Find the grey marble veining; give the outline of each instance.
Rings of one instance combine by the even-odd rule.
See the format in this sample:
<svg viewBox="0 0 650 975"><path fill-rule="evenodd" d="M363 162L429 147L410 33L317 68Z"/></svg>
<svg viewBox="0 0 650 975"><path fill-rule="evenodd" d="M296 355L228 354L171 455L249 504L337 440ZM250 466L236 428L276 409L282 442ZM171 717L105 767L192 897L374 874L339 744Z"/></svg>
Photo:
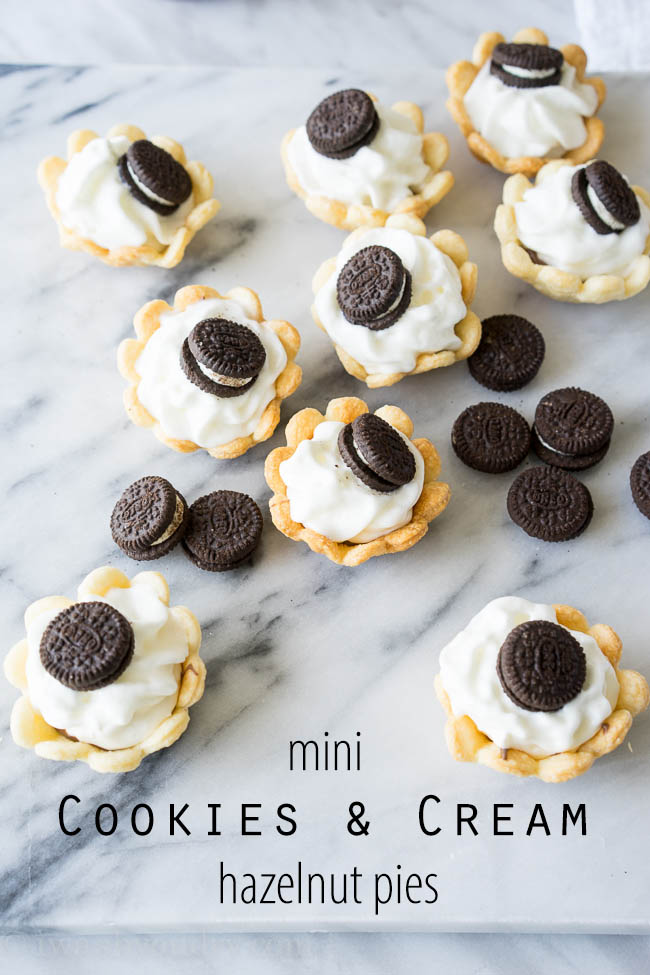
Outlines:
<svg viewBox="0 0 650 975"><path fill-rule="evenodd" d="M635 457L650 446L648 294L626 303L586 309L552 303L505 273L490 226L503 178L473 160L445 112L442 71L363 72L186 70L33 68L8 73L1 79L7 109L0 132L11 146L12 197L5 209L6 267L2 410L4 519L0 604L7 647L21 636L23 607L42 594L73 592L86 571L105 562L137 571L113 546L107 525L112 505L125 484L147 472L167 475L190 500L217 487L240 488L265 501L262 460L283 434L232 463L174 454L124 417L114 351L140 305L188 283L252 286L259 292L267 316L288 318L302 332L304 383L284 408L283 421L306 404L323 408L333 395L359 394L374 407L396 401L437 445L454 496L448 509L414 550L345 571L282 537L267 520L262 549L252 568L224 576L201 574L178 551L161 562L175 601L191 606L203 625L208 687L182 740L126 776L101 778L80 765L49 764L15 748L6 728L14 690L0 683L0 797L4 837L0 854L0 910L3 930L198 930L341 927L433 930L646 931L648 834L644 827L650 722L640 718L625 746L580 780L554 788L452 763L442 741L443 717L431 689L439 649L488 599L508 592L573 604L622 633L626 664L650 672L646 600L649 531L628 497L627 473ZM479 266L478 315L514 310L537 322L547 338L548 354L538 378L523 391L500 398L531 416L543 391L572 382L593 389L611 403L617 422L612 448L601 466L584 475L597 507L589 532L572 543L546 547L521 534L507 519L504 502L510 476L491 478L463 468L448 445L451 422L465 405L487 397L462 364L371 393L345 373L309 314L311 273L339 247L343 234L314 220L283 184L278 140L331 86L355 82L388 100L411 98L424 106L427 126L449 134L457 186L429 217L430 228L448 226L463 233ZM72 127L105 128L124 119L175 136L212 169L223 210L192 244L185 261L176 270L114 269L60 249L34 177L39 158L62 149ZM286 869L301 859L313 870L347 869L436 871L441 899L432 909L395 907L376 922L366 909L235 911L216 906L215 871L221 859L236 872ZM606 155L632 177L643 181L650 146L643 124L650 80L610 78ZM321 735L326 729L333 738L364 734L363 772L337 775L288 773L287 741ZM588 838L488 836L492 802L514 802L517 831L541 799L555 829L563 801L588 804ZM429 791L442 796L442 836L427 840L417 829L417 803ZM456 801L473 802L480 808L482 839L456 838L449 829ZM57 832L57 802L68 792L81 796L83 833L68 839ZM95 806L112 801L124 817L115 837L98 838L92 825ZM345 832L348 803L363 799L372 822L370 837L355 840ZM126 824L136 802L150 802L158 821L150 837L136 838ZM263 802L261 839L239 836L240 802ZM274 810L278 802L294 802L300 823L296 837L277 840ZM168 837L168 803L190 803L191 838ZM208 837L207 802L223 802L223 836Z"/></svg>

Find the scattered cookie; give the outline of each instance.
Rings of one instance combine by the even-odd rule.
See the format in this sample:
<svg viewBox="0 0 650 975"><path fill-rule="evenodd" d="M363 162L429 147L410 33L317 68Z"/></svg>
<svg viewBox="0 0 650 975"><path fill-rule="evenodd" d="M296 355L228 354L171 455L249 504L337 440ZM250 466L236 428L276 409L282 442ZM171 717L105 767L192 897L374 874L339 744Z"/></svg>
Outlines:
<svg viewBox="0 0 650 975"><path fill-rule="evenodd" d="M548 620L533 620L522 623L511 630L500 649L497 660L497 673L504 691L517 706L528 711L554 712L558 710L578 695L582 689L586 674L586 661L583 649L568 629Z"/></svg>
<svg viewBox="0 0 650 975"><path fill-rule="evenodd" d="M126 618L112 606L98 601L76 603L63 610L49 623L43 634L40 645L40 660L46 671L60 683L77 691L93 691L113 683L125 670L133 656L134 634L132 627Z"/></svg>
<svg viewBox="0 0 650 975"><path fill-rule="evenodd" d="M541 332L528 320L513 314L490 316L482 322L482 336L478 347L468 360L469 371L476 381L487 388L502 392L514 391L528 384L537 375L545 354L545 343Z"/></svg>
<svg viewBox="0 0 650 975"><path fill-rule="evenodd" d="M537 406L534 422L533 448L542 461L554 466L572 470L584 470L601 461L608 451L614 426L614 418L608 405L598 396L576 387L568 387L547 393Z"/></svg>
<svg viewBox="0 0 650 975"><path fill-rule="evenodd" d="M113 509L110 523L113 540L130 558L140 561L157 559L169 553L182 538L187 523L188 507L185 500L166 479L158 476L145 476L127 487Z"/></svg>
<svg viewBox="0 0 650 975"><path fill-rule="evenodd" d="M513 482L507 495L507 508L510 518L529 535L544 541L554 542L567 541L579 536L587 527L593 515L593 503L589 489L570 474L557 468L538 466L522 471Z"/></svg>
<svg viewBox="0 0 650 975"><path fill-rule="evenodd" d="M496 474L513 470L525 459L530 449L530 429L524 417L512 408L498 403L486 402L467 407L456 420L452 428L451 439L452 446L459 459L468 466L479 471Z"/></svg>
<svg viewBox="0 0 650 975"><path fill-rule="evenodd" d="M350 323L364 326L374 331L380 331L393 325L404 313L410 304L412 291L412 279L398 255L387 246L373 245L360 249L345 265L338 276L336 288L338 302L344 316Z"/></svg>
<svg viewBox="0 0 650 975"><path fill-rule="evenodd" d="M650 452L646 452L638 458L633 466L630 476L630 484L633 498L635 503L639 510L646 518L650 519Z"/></svg>
<svg viewBox="0 0 650 975"><path fill-rule="evenodd" d="M490 73L494 75L507 86L519 88L540 88L560 84L561 72L564 59L561 51L543 44L523 43L510 43L500 42L493 49L490 64Z"/></svg>
<svg viewBox="0 0 650 975"><path fill-rule="evenodd" d="M166 150L145 139L140 139L133 142L118 162L119 173L131 193L137 200L157 213L164 216L172 214L192 193L192 182L186 169Z"/></svg>
<svg viewBox="0 0 650 975"><path fill-rule="evenodd" d="M306 124L307 136L313 148L321 155L335 159L346 159L354 155L358 150L372 141L379 128L379 119L373 101L364 91L356 89L347 89L335 93L322 100L311 113Z"/></svg>
<svg viewBox="0 0 650 975"><path fill-rule="evenodd" d="M573 199L585 220L598 235L621 234L624 229L637 223L641 216L639 204L636 194L616 168L606 161L597 160L573 172L571 190Z"/></svg>
<svg viewBox="0 0 650 975"><path fill-rule="evenodd" d="M224 571L236 568L252 555L260 540L263 526L262 514L254 500L246 494L228 490L220 490L201 497L190 506L188 526L182 542L186 554L195 565L207 571Z"/></svg>
<svg viewBox="0 0 650 975"><path fill-rule="evenodd" d="M379 493L389 493L412 480L415 474L415 460L413 454L398 431L389 423L376 414L365 413L343 427L338 435L338 448L344 463L366 486Z"/></svg>
<svg viewBox="0 0 650 975"><path fill-rule="evenodd" d="M241 396L253 385L266 360L266 350L258 336L249 328L243 324L217 318L210 318L197 323L183 343L180 358L181 366L187 378L203 391L224 398Z"/></svg>

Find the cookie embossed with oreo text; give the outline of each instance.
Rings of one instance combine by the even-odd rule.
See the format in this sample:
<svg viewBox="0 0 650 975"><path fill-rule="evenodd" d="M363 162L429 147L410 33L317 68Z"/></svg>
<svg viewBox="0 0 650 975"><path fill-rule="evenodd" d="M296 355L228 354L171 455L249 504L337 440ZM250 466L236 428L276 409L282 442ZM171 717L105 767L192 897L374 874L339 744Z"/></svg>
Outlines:
<svg viewBox="0 0 650 975"><path fill-rule="evenodd" d="M412 292L411 276L396 253L383 245L371 245L360 250L349 259L342 269L337 280L337 299L343 315L350 323L364 326L374 331L386 329L395 323L404 313L409 306Z"/></svg>
<svg viewBox="0 0 650 975"><path fill-rule="evenodd" d="M636 461L632 468L630 476L630 484L633 498L636 505L639 510L646 518L650 519L650 451L640 456Z"/></svg>
<svg viewBox="0 0 650 975"><path fill-rule="evenodd" d="M478 471L495 474L509 471L517 467L526 457L530 449L530 428L524 417L512 408L495 402L483 402L466 408L456 420L452 428L451 441L455 453L464 464Z"/></svg>
<svg viewBox="0 0 650 975"><path fill-rule="evenodd" d="M598 235L620 234L628 227L637 223L640 218L640 208L636 194L622 175L614 166L603 160L597 160L575 171L572 176L571 185L572 196L585 221Z"/></svg>
<svg viewBox="0 0 650 975"><path fill-rule="evenodd" d="M504 691L517 706L525 710L548 712L557 711L576 697L581 692L586 676L586 658L582 647L568 629L554 622L545 620L531 620L516 626L508 635L500 649L497 660L497 673Z"/></svg>
<svg viewBox="0 0 650 975"><path fill-rule="evenodd" d="M344 463L361 482L374 491L381 493L391 493L412 480L416 471L416 465L413 453L400 433L389 423L375 414L365 413L343 427L338 436L338 448Z"/></svg>
<svg viewBox="0 0 650 975"><path fill-rule="evenodd" d="M514 479L507 496L507 510L511 519L529 535L544 541L553 542L567 541L577 537L586 529L593 515L593 502L588 488L565 470L538 465L523 471Z"/></svg>
<svg viewBox="0 0 650 975"><path fill-rule="evenodd" d="M171 215L192 194L192 182L187 170L167 151L148 140L143 139L132 142L127 151L118 161L118 169L120 176L134 198L147 207L162 216Z"/></svg>
<svg viewBox="0 0 650 975"><path fill-rule="evenodd" d="M482 333L480 342L476 350L467 360L470 373L475 380L487 388L502 392L514 391L526 385L537 375L545 354L545 343L541 332L527 320L515 314L504 314L488 317L482 323Z"/></svg>
<svg viewBox="0 0 650 975"><path fill-rule="evenodd" d="M210 318L201 321L193 328L181 349L180 364L187 378L202 391L224 398L242 396L252 386L262 369L266 360L266 350L260 338L247 325L218 318Z"/></svg>
<svg viewBox="0 0 650 975"><path fill-rule="evenodd" d="M534 424L533 449L545 463L571 470L587 469L601 460L609 448L614 426L614 419L610 408L599 396L576 387L567 387L550 392L543 397L536 408Z"/></svg>
<svg viewBox="0 0 650 975"><path fill-rule="evenodd" d="M127 487L113 509L110 524L113 541L131 558L139 561L152 560L168 554L182 538L187 523L188 507L182 495L164 478L157 476L144 476Z"/></svg>
<svg viewBox="0 0 650 975"><path fill-rule="evenodd" d="M256 502L247 494L229 490L219 490L201 497L190 506L188 526L182 542L185 553L196 566L207 571L225 571L236 568L250 557L259 544L263 526L262 514Z"/></svg>
<svg viewBox="0 0 650 975"><path fill-rule="evenodd" d="M134 633L131 625L121 613L109 604L97 601L75 603L56 615L47 626L41 639L39 650L40 660L45 670L62 685L77 691L94 691L113 683L126 669L133 655L134 645Z"/></svg>
<svg viewBox="0 0 650 975"><path fill-rule="evenodd" d="M561 72L564 59L562 52L546 45L528 43L500 42L493 48L490 64L490 73L497 77L501 82L510 87L522 88L540 88L559 84L561 80Z"/></svg>
<svg viewBox="0 0 650 975"><path fill-rule="evenodd" d="M364 91L357 89L347 89L335 93L322 100L311 113L306 124L306 130L309 141L318 154L334 159L347 159L373 140L379 128L379 119L373 101Z"/></svg>

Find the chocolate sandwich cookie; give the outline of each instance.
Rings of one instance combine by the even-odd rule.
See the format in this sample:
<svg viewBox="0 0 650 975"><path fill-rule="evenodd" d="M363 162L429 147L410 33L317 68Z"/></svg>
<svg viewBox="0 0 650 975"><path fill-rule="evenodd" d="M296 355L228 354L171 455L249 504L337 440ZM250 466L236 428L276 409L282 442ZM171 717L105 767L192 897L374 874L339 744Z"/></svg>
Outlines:
<svg viewBox="0 0 650 975"><path fill-rule="evenodd" d="M456 420L452 428L451 441L455 453L464 464L478 471L496 474L514 469L525 459L530 449L530 429L524 417L512 408L495 402L483 402L466 408Z"/></svg>
<svg viewBox="0 0 650 975"><path fill-rule="evenodd" d="M416 467L414 455L399 432L386 421L373 413L365 413L344 427L339 434L338 441L339 452L345 464L361 482L371 489L380 493L390 493L412 480L415 475Z"/></svg>
<svg viewBox="0 0 650 975"><path fill-rule="evenodd" d="M537 406L534 422L533 448L542 461L554 466L572 470L584 470L599 462L607 454L614 426L614 418L608 405L598 396L576 387L568 387L547 393Z"/></svg>
<svg viewBox="0 0 650 975"><path fill-rule="evenodd" d="M180 357L181 366L188 379L203 391L223 398L241 396L252 386L264 365L266 358L266 351L259 337L246 325L218 318L209 318L198 323L183 344Z"/></svg>
<svg viewBox="0 0 650 975"><path fill-rule="evenodd" d="M47 672L62 684L77 691L93 691L113 683L125 670L133 656L134 644L134 634L130 623L118 610L103 602L94 601L77 603L58 613L46 628L41 639L39 651L41 663Z"/></svg>
<svg viewBox="0 0 650 975"><path fill-rule="evenodd" d="M379 245L371 245L360 250L344 265L337 279L337 299L342 312L347 321L378 331L390 327L401 317L409 306L412 292L411 276L402 263L398 255L389 248Z"/></svg>
<svg viewBox="0 0 650 975"><path fill-rule="evenodd" d="M554 622L543 620L531 620L516 626L508 635L500 649L497 660L497 673L504 691L517 706L527 711L544 712L557 711L576 697L581 692L586 676L586 658L582 647L568 629Z"/></svg>
<svg viewBox="0 0 650 975"><path fill-rule="evenodd" d="M650 519L650 451L640 456L636 461L632 468L630 476L630 484L633 498L635 503L639 510L646 518Z"/></svg>
<svg viewBox="0 0 650 975"><path fill-rule="evenodd" d="M549 46L526 43L508 43L500 42L493 48L490 65L490 73L494 75L507 86L519 88L539 88L559 84L561 79L561 71L564 60L562 52Z"/></svg>
<svg viewBox="0 0 650 975"><path fill-rule="evenodd" d="M324 156L335 159L345 159L351 157L362 147L369 144L375 136L379 127L379 119L373 101L364 91L357 89L347 89L330 95L318 104L309 117L306 124L307 137L315 151Z"/></svg>
<svg viewBox="0 0 650 975"><path fill-rule="evenodd" d="M584 219L598 235L620 234L628 227L637 223L640 218L640 208L636 195L628 183L615 167L606 161L598 160L575 171L572 177L571 186L572 196Z"/></svg>
<svg viewBox="0 0 650 975"><path fill-rule="evenodd" d="M166 479L158 476L145 476L127 487L113 509L110 524L113 540L130 558L140 561L157 559L169 553L182 538L187 524L188 508L185 500Z"/></svg>
<svg viewBox="0 0 650 975"><path fill-rule="evenodd" d="M490 389L503 392L514 391L526 385L537 375L545 354L545 343L541 332L528 320L513 314L504 314L489 317L482 322L482 333L481 340L476 350L468 359L468 367L473 378L482 385Z"/></svg>
<svg viewBox="0 0 650 975"><path fill-rule="evenodd" d="M236 568L250 557L259 544L263 526L262 514L254 500L246 494L228 490L220 490L201 497L190 506L188 526L182 542L186 554L195 565L207 571L224 571Z"/></svg>
<svg viewBox="0 0 650 975"><path fill-rule="evenodd" d="M587 527L593 515L593 501L587 487L566 471L550 467L538 466L522 471L513 482L507 495L507 510L511 519L529 535L544 541L553 542L568 541L580 535Z"/></svg>
<svg viewBox="0 0 650 975"><path fill-rule="evenodd" d="M119 158L118 165L119 173L132 195L141 203L160 215L171 215L192 193L192 181L187 171L171 154L148 140L142 139L131 143L126 153Z"/></svg>

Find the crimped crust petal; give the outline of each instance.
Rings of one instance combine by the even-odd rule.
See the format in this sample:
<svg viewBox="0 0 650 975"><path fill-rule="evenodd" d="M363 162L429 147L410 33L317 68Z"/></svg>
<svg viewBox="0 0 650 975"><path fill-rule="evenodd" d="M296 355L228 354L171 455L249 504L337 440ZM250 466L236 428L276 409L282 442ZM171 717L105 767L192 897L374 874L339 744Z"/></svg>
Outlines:
<svg viewBox="0 0 650 975"><path fill-rule="evenodd" d="M465 137L470 151L481 161L506 174L522 173L533 177L544 164L550 161L549 157L505 157L476 130L464 106L464 97L482 66L491 57L494 46L506 40L504 36L496 31L481 34L474 48L472 60L456 62L447 69L446 80L450 95L446 104L449 111ZM564 153L562 158L570 161L574 165L586 161L596 155L604 139L604 125L600 119L593 115L584 119L587 137L582 145ZM560 48L566 61L575 68L578 82L593 86L598 96L597 112L606 97L606 85L600 77L585 77L587 58L583 49L573 43ZM513 42L548 45L548 36L537 28L527 28L519 31L513 36Z"/></svg>
<svg viewBox="0 0 650 975"><path fill-rule="evenodd" d="M288 146L294 134L295 128L286 133L281 144L281 152L287 184L304 202L308 210L319 219L345 230L353 230L359 227L375 227L384 226L391 213L411 214L421 218L450 191L455 180L451 171L442 169L449 155L449 146L446 137L439 132L423 133L424 124L421 110L414 102L400 101L391 106L394 110L412 120L422 137L422 156L430 171L418 192L404 198L390 212L367 205L348 204L328 197L308 194L301 185L288 157ZM373 100L377 101L375 96L368 93Z"/></svg>
<svg viewBox="0 0 650 975"><path fill-rule="evenodd" d="M460 235L450 230L439 230L429 238L434 245L451 259L458 269L461 281L461 294L467 310L465 317L453 327L462 344L458 349L418 354L415 366L410 372L382 373L368 373L364 366L337 344L333 342L336 353L344 368L349 374L362 381L370 388L391 386L407 376L427 372L437 368L448 366L467 358L476 350L480 341L482 328L480 320L470 307L475 294L478 274L477 264L470 262L467 246ZM388 217L384 226L396 229L404 229L417 236L426 236L426 227L422 220L410 214L400 214ZM336 270L336 258L330 258L323 263L314 276L312 286L315 295ZM311 307L314 322L322 331L326 330L317 313L315 305ZM347 240L356 240L364 235L367 228L359 228Z"/></svg>
<svg viewBox="0 0 650 975"><path fill-rule="evenodd" d="M27 640L23 639L10 650L4 661L5 675L11 684L23 692L12 708L10 728L15 744L32 749L41 757L61 761L82 760L97 772L125 772L135 769L146 755L171 745L179 738L189 723L188 709L202 697L205 683L205 666L199 655L202 631L195 617L187 607L175 606L170 611L183 627L187 638L188 654L181 667L178 698L173 711L153 732L139 743L124 749L106 750L90 744L70 739L47 723L33 707L29 699L25 669L28 650ZM156 572L141 572L130 579L117 568L103 567L92 571L81 583L78 590L79 600L87 600L95 596L103 596L112 588L126 588L146 582L165 604L169 604L169 589L163 576ZM73 604L72 600L60 596L44 597L32 604L25 613L26 626L38 615L47 610L60 610Z"/></svg>
<svg viewBox="0 0 650 975"><path fill-rule="evenodd" d="M583 614L572 606L557 604L554 607L558 623L572 629L591 635L616 672L619 683L619 695L614 709L594 735L576 749L538 758L518 749L501 749L480 731L468 715L454 716L448 696L443 686L440 673L435 678L436 693L446 714L445 737L450 754L457 761L480 763L493 769L522 777L533 776L547 782L563 782L582 774L589 769L597 758L612 751L622 743L632 723L633 717L645 710L650 702L650 690L644 677L635 671L618 669L622 647L620 638L609 625L601 624L589 626Z"/></svg>
<svg viewBox="0 0 650 975"><path fill-rule="evenodd" d="M429 525L447 506L451 493L449 486L437 479L440 469L439 456L433 444L425 438L411 439L424 459L424 482L422 492L413 509L411 522L368 543L336 542L292 520L286 486L279 472L280 464L291 456L300 442L311 438L317 426L323 421L332 420L348 423L369 410L365 401L354 397L343 397L330 401L324 414L313 408L304 409L293 415L286 428L287 446L274 449L266 458L264 473L267 482L273 493L269 505L273 523L284 535L296 541L303 541L315 552L323 554L339 565L356 566L373 557L405 550L413 546L427 533ZM409 416L397 407L387 405L375 411L377 415L389 422L407 437L412 438L413 425Z"/></svg>
<svg viewBox="0 0 650 975"><path fill-rule="evenodd" d="M182 311L198 301L209 298L225 298L237 301L249 318L260 323L264 321L262 308L258 295L250 289L239 286L231 289L223 295L209 286L189 285L176 292L173 308L160 298L145 304L134 316L134 328L137 338L123 340L118 347L117 362L120 373L129 383L123 395L126 413L135 425L151 428L157 438L168 447L182 453L187 453L202 449L217 459L231 459L243 454L254 445L271 437L279 422L281 402L293 393L301 382L302 370L294 361L300 346L300 336L297 330L285 320L271 320L264 322L276 335L284 347L287 357L287 364L275 381L275 396L267 405L253 433L216 447L202 448L192 441L168 437L160 424L146 409L138 398L139 375L134 365L149 339L159 327L161 314L171 311Z"/></svg>
<svg viewBox="0 0 650 975"><path fill-rule="evenodd" d="M99 258L111 266L153 265L165 268L175 267L182 260L187 246L197 232L215 216L220 207L220 202L212 197L213 181L211 174L200 162L193 161L187 162L183 146L166 136L153 136L150 141L169 152L179 162L184 165L191 179L194 199L194 205L186 217L183 226L179 227L169 245L158 247L146 243L137 247L103 248L89 239L83 238L62 223L56 200L59 179L68 163L59 157L51 156L43 160L38 167L38 180L45 193L47 205L58 226L61 245L67 249L83 251ZM67 160L83 149L87 143L98 137L97 133L91 130L76 130L67 139ZM140 128L127 124L113 125L107 134L108 138L123 135L132 141L148 138Z"/></svg>
<svg viewBox="0 0 650 975"><path fill-rule="evenodd" d="M633 260L627 275L592 275L585 278L550 265L535 264L519 239L514 206L533 185L525 176L518 174L506 180L503 190L503 202L498 206L495 214L494 229L500 243L502 262L510 273L532 285L538 291L553 299L575 303L601 303L629 298L644 290L650 280L650 234L648 235L643 253ZM560 167L575 164L575 160L563 159L549 162L538 172L535 183L539 183ZM646 205L650 206L650 194L642 187L632 186L633 190Z"/></svg>

